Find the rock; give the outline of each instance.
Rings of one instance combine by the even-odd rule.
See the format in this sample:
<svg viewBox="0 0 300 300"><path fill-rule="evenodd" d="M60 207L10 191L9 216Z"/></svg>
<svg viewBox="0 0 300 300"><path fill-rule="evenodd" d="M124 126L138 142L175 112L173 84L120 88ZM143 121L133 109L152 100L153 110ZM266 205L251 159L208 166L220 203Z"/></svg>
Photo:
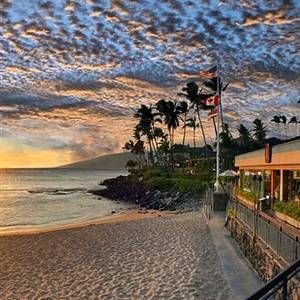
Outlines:
<svg viewBox="0 0 300 300"><path fill-rule="evenodd" d="M145 187L143 182L132 180L130 176L119 176L116 178L108 179L103 181L102 184L107 188L103 189L99 189L91 190L91 192L100 197L98 198L99 200L103 197L116 200L119 205L121 199L126 202L130 202L138 204L142 207L149 209L164 210L183 210L187 209L191 210L195 210L199 208L200 204L201 195L189 192L185 193L174 191L161 191L157 189L151 190Z"/></svg>

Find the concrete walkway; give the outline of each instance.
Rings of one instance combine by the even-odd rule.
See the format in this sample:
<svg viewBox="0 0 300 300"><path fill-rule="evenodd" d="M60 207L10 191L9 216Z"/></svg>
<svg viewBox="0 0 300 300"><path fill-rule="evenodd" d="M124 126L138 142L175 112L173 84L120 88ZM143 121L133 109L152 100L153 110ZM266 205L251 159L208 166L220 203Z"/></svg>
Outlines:
<svg viewBox="0 0 300 300"><path fill-rule="evenodd" d="M232 299L245 299L262 286L263 286L263 282L254 271L251 267L249 262L245 259L235 243L228 230L224 227L225 219L225 212L214 212L212 219L208 223L217 251L221 261L222 267L232 293Z"/></svg>

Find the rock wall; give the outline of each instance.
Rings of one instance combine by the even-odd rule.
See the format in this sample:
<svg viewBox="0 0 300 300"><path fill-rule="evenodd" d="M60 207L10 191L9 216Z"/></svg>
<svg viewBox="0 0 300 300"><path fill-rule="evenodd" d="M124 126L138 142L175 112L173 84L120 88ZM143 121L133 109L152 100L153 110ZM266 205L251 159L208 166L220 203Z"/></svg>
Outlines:
<svg viewBox="0 0 300 300"><path fill-rule="evenodd" d="M264 281L268 281L276 275L281 271L283 267L277 259L275 255L258 239L253 240L253 235L251 231L241 222L236 218L230 218L227 227L231 233L231 235L235 240L239 246L243 253L246 258L247 258L259 275Z"/></svg>
<svg viewBox="0 0 300 300"><path fill-rule="evenodd" d="M254 239L253 238L252 230L251 232L241 221L234 217L230 217L227 223L227 228L231 233L231 235L235 240L239 246L245 256L259 275L264 281L268 281L271 279L287 267L287 265L269 248L258 238ZM289 282L288 287L289 299L293 299L297 300L300 299L300 281L294 280ZM280 295L276 295L275 299L280 299Z"/></svg>

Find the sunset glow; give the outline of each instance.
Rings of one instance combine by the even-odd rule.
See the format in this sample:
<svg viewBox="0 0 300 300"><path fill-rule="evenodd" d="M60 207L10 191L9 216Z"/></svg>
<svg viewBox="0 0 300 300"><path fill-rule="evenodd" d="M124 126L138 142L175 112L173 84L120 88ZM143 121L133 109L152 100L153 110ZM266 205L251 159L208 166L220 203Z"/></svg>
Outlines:
<svg viewBox="0 0 300 300"><path fill-rule="evenodd" d="M38 149L33 148L20 143L18 140L2 140L1 143L2 148L0 150L0 168L23 168L30 167L34 168L47 167L51 167L60 165L66 162L71 162L71 155L66 152L54 150Z"/></svg>
<svg viewBox="0 0 300 300"><path fill-rule="evenodd" d="M300 6L299 1L251 1L200 1L196 0L182 1L106 1L56 0L47 1L7 0L0 7L3 12L1 19L0 60L0 167L47 167L98 156L107 153L120 152L125 141L130 137L134 111L141 103L149 104L161 99L178 99L177 93L189 79L198 80L196 74L212 65L218 58L222 75L230 85L223 100L224 116L234 130L241 121L248 125L258 116L267 123L270 134L292 136L295 132L278 132L276 125L269 122L273 114L284 114L288 117L299 113L300 108L298 103L300 59L299 52L299 24ZM212 126L203 116L206 134L213 138ZM176 136L180 141L182 132L178 129ZM197 145L201 144L200 134L197 133Z"/></svg>

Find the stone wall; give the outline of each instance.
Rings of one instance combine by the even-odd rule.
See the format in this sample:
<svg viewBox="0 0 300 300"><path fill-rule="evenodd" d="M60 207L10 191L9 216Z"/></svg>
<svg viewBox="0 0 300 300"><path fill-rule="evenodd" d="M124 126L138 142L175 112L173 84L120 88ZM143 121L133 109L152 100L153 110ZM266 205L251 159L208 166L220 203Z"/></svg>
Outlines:
<svg viewBox="0 0 300 300"><path fill-rule="evenodd" d="M236 218L230 218L229 222L227 223L227 227L233 237L239 246L242 251L244 255L249 261L253 267L264 281L268 281L281 271L284 267L277 258L275 254L268 248L258 239L253 239L253 235L251 231L241 222Z"/></svg>
<svg viewBox="0 0 300 300"><path fill-rule="evenodd" d="M246 257L258 274L265 282L271 279L287 267L287 265L269 248L258 238L254 239L252 231L240 221L234 217L230 217L227 223L227 229L231 232L231 236L234 238L245 257ZM288 287L289 299L300 299L300 281L296 280L289 281ZM277 295L276 300L279 297L280 300L280 295Z"/></svg>

